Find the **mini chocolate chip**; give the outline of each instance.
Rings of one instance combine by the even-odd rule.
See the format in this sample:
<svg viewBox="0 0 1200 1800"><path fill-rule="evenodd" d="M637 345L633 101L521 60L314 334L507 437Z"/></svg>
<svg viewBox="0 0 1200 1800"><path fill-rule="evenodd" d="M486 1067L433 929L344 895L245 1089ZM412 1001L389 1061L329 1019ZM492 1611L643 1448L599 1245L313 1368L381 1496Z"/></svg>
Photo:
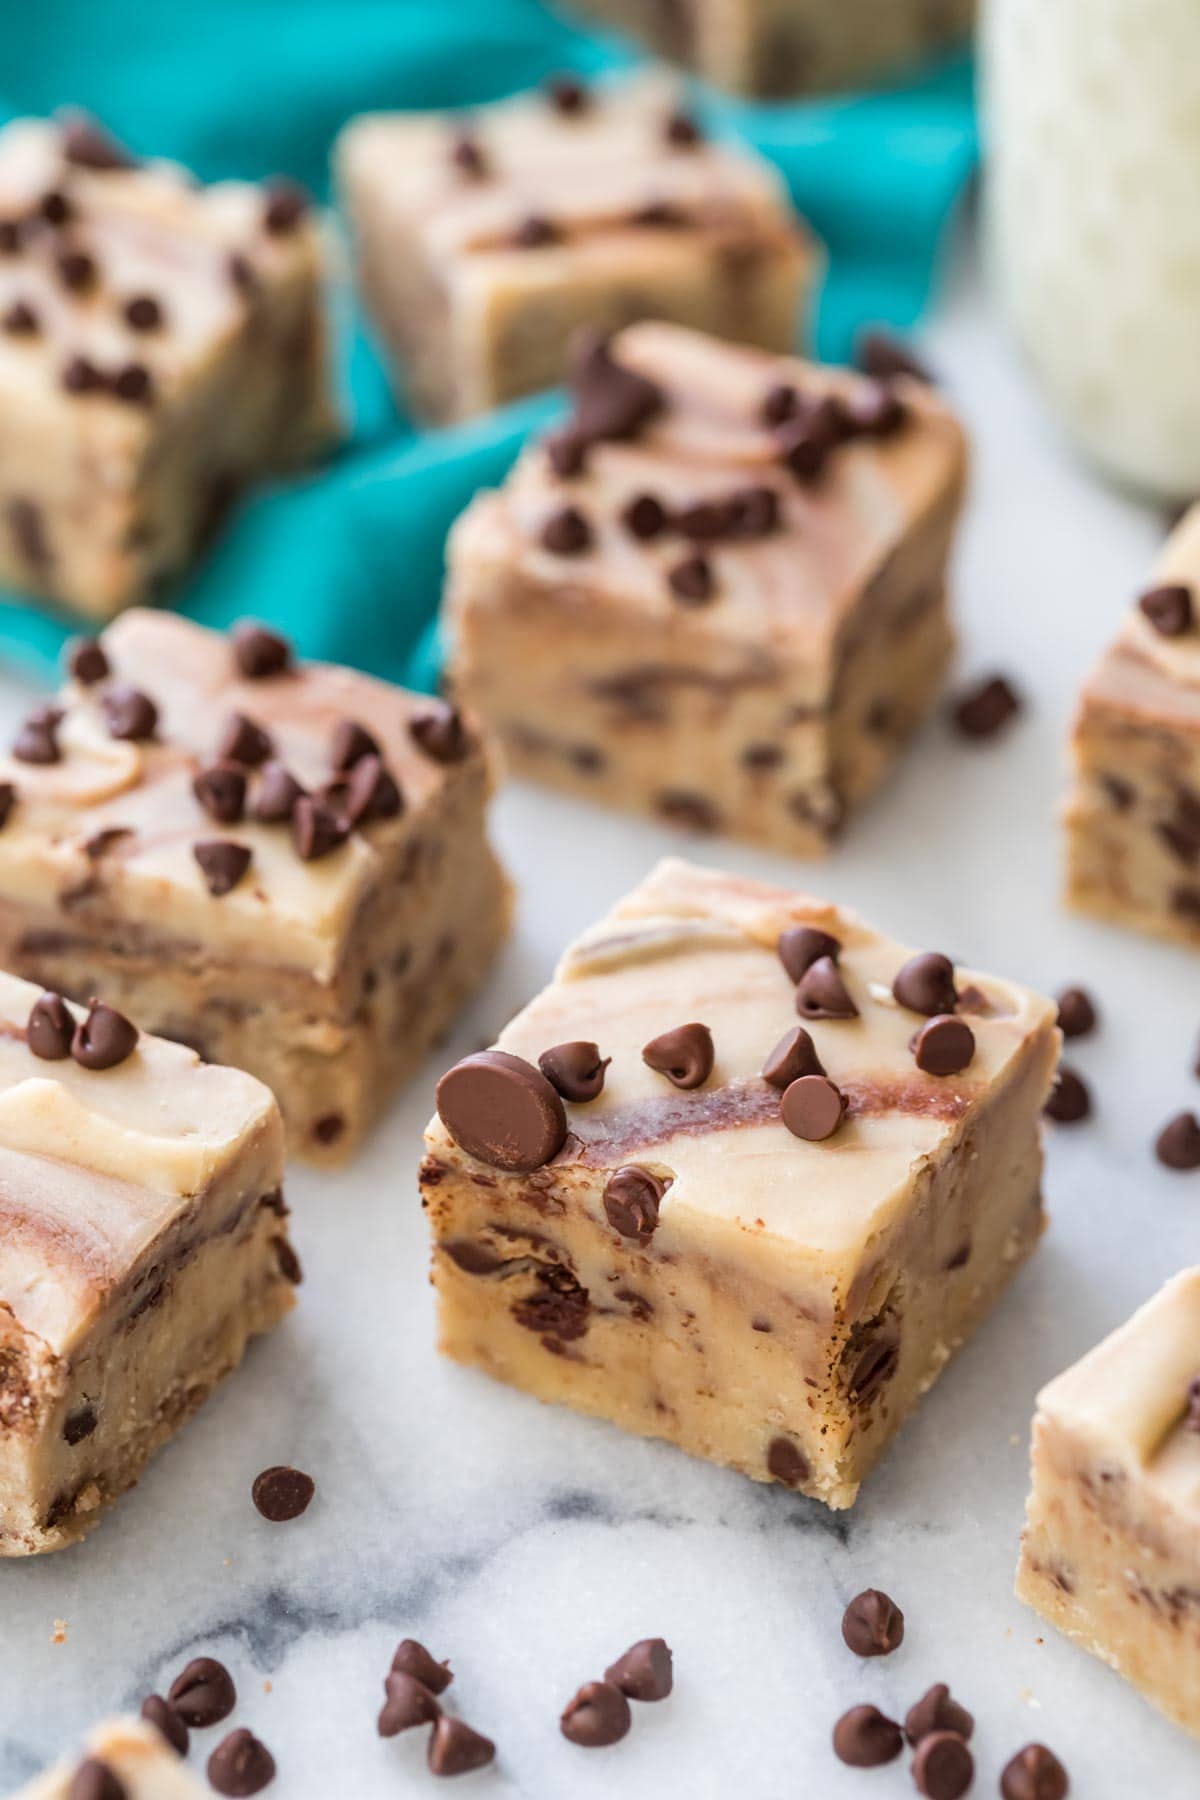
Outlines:
<svg viewBox="0 0 1200 1800"><path fill-rule="evenodd" d="M17 795L15 786L9 782L0 782L0 829L4 828L8 821L16 802Z"/></svg>
<svg viewBox="0 0 1200 1800"><path fill-rule="evenodd" d="M603 1089L605 1073L612 1058L602 1058L598 1047L594 1042L574 1040L550 1047L538 1057L538 1067L563 1099L575 1103L585 1103L596 1099Z"/></svg>
<svg viewBox="0 0 1200 1800"><path fill-rule="evenodd" d="M856 347L856 363L863 373L880 380L888 380L898 377L907 377L928 385L934 385L934 378L927 366L914 354L909 345L886 330L874 327L860 334Z"/></svg>
<svg viewBox="0 0 1200 1800"><path fill-rule="evenodd" d="M220 823L236 823L243 818L247 788L247 779L243 768L237 765L217 763L197 773L192 783L194 796L208 815Z"/></svg>
<svg viewBox="0 0 1200 1800"><path fill-rule="evenodd" d="M37 314L27 302L16 299L6 310L0 320L0 325L7 334L14 336L32 336L37 334L40 328Z"/></svg>
<svg viewBox="0 0 1200 1800"><path fill-rule="evenodd" d="M763 401L760 415L763 423L774 428L796 418L803 409L800 396L796 388L790 384L781 383L774 386L768 391Z"/></svg>
<svg viewBox="0 0 1200 1800"><path fill-rule="evenodd" d="M1072 1039L1089 1035L1097 1026L1097 1012L1090 996L1083 988L1072 987L1062 990L1058 996L1058 1024L1064 1038Z"/></svg>
<svg viewBox="0 0 1200 1800"><path fill-rule="evenodd" d="M115 398L130 404L149 404L154 398L154 380L148 368L140 362L131 361L118 368L110 378L109 387Z"/></svg>
<svg viewBox="0 0 1200 1800"><path fill-rule="evenodd" d="M26 1028L26 1041L31 1052L42 1060L62 1060L69 1056L75 1029L75 1021L64 999L55 992L42 993L31 1009Z"/></svg>
<svg viewBox="0 0 1200 1800"><path fill-rule="evenodd" d="M164 317L162 305L157 298L149 294L139 294L129 298L124 304L123 315L126 322L131 329L140 332L151 332L162 328Z"/></svg>
<svg viewBox="0 0 1200 1800"><path fill-rule="evenodd" d="M695 553L680 560L668 570L667 581L673 595L685 604L694 605L704 604L713 597L716 585L711 565L703 554Z"/></svg>
<svg viewBox="0 0 1200 1800"><path fill-rule="evenodd" d="M931 1800L959 1800L970 1788L974 1775L974 1762L971 1752L962 1737L950 1731L935 1731L922 1738L916 1747L912 1768L913 1779L919 1793Z"/></svg>
<svg viewBox="0 0 1200 1800"><path fill-rule="evenodd" d="M0 255L11 256L15 255L20 251L22 240L25 234L25 228L22 220L7 218L0 218Z"/></svg>
<svg viewBox="0 0 1200 1800"><path fill-rule="evenodd" d="M731 534L744 539L753 539L769 535L778 528L780 516L779 494L768 486L752 486L736 491L727 502L727 521Z"/></svg>
<svg viewBox="0 0 1200 1800"><path fill-rule="evenodd" d="M667 1185L650 1170L639 1165L631 1164L619 1168L608 1178L603 1195L605 1214L610 1224L621 1236L645 1245L650 1241L659 1222L660 1205Z"/></svg>
<svg viewBox="0 0 1200 1800"><path fill-rule="evenodd" d="M385 1701L378 1717L377 1730L381 1737L389 1738L421 1725L433 1723L440 1715L441 1709L437 1700L429 1690L413 1676L404 1672L393 1672L385 1680Z"/></svg>
<svg viewBox="0 0 1200 1800"><path fill-rule="evenodd" d="M192 852L205 880L209 893L214 897L223 897L239 885L249 869L253 854L249 847L230 840L205 840L193 844Z"/></svg>
<svg viewBox="0 0 1200 1800"><path fill-rule="evenodd" d="M659 228L673 230L684 228L690 223L690 215L684 207L666 200L656 200L639 207L629 215L630 223L641 228Z"/></svg>
<svg viewBox="0 0 1200 1800"><path fill-rule="evenodd" d="M587 444L577 429L568 425L544 438L543 447L553 472L559 479L567 480L582 474L586 463Z"/></svg>
<svg viewBox="0 0 1200 1800"><path fill-rule="evenodd" d="M168 1690L168 1701L186 1725L192 1728L207 1728L226 1718L236 1706L236 1689L227 1669L217 1659L200 1657L189 1662Z"/></svg>
<svg viewBox="0 0 1200 1800"><path fill-rule="evenodd" d="M1143 594L1138 601L1140 611L1159 634L1171 638L1184 635L1191 630L1195 621L1195 605L1192 590L1184 584L1169 584L1156 587Z"/></svg>
<svg viewBox="0 0 1200 1800"><path fill-rule="evenodd" d="M512 1172L527 1172L543 1166L560 1152L568 1130L562 1100L547 1078L532 1064L507 1052L488 1049L466 1057L444 1074L437 1085L437 1110L449 1134L462 1149L484 1163Z"/></svg>
<svg viewBox="0 0 1200 1800"><path fill-rule="evenodd" d="M1044 1745L1031 1743L1018 1752L1004 1768L1000 1781L1000 1790L1003 1800L1065 1800L1069 1790L1067 1773L1058 1758Z"/></svg>
<svg viewBox="0 0 1200 1800"><path fill-rule="evenodd" d="M159 714L155 703L143 692L127 685L120 685L108 689L102 697L101 704L110 737L125 741L144 741L153 737L158 726Z"/></svg>
<svg viewBox="0 0 1200 1800"><path fill-rule="evenodd" d="M873 1704L861 1704L850 1709L835 1724L832 1740L834 1752L842 1762L854 1767L877 1767L890 1762L900 1755L903 1745L903 1735L898 1723L888 1718Z"/></svg>
<svg viewBox="0 0 1200 1800"><path fill-rule="evenodd" d="M283 636L252 621L242 621L234 627L231 635L234 659L239 674L249 680L259 680L287 672L293 663L290 643Z"/></svg>
<svg viewBox="0 0 1200 1800"><path fill-rule="evenodd" d="M1200 1376L1196 1376L1189 1384L1186 1395L1188 1410L1185 1423L1188 1430L1194 1433L1200 1433Z"/></svg>
<svg viewBox="0 0 1200 1800"><path fill-rule="evenodd" d="M348 822L318 801L306 795L302 795L294 801L292 812L292 841L297 855L303 862L318 860L342 846L349 834Z"/></svg>
<svg viewBox="0 0 1200 1800"><path fill-rule="evenodd" d="M261 823L284 823L291 821L297 801L306 796L303 787L282 764L272 761L263 765L252 809L254 818Z"/></svg>
<svg viewBox="0 0 1200 1800"><path fill-rule="evenodd" d="M593 540L592 530L585 515L575 507L564 507L550 516L543 526L540 536L541 545L553 554L561 556L571 556L584 553L591 547Z"/></svg>
<svg viewBox="0 0 1200 1800"><path fill-rule="evenodd" d="M1064 1065L1059 1065L1054 1083L1044 1108L1045 1115L1059 1123L1072 1123L1081 1121L1089 1116L1092 1109L1089 1089L1083 1080L1075 1071Z"/></svg>
<svg viewBox="0 0 1200 1800"><path fill-rule="evenodd" d="M293 1467L280 1465L267 1468L256 1477L252 1485L252 1498L254 1506L265 1519L273 1523L286 1522L301 1516L307 1509L315 1494L315 1483L309 1475Z"/></svg>
<svg viewBox="0 0 1200 1800"><path fill-rule="evenodd" d="M642 1058L648 1067L665 1076L679 1089L689 1090L702 1086L711 1073L714 1060L714 1048L711 1033L705 1025L693 1022L671 1030L653 1039L643 1047Z"/></svg>
<svg viewBox="0 0 1200 1800"><path fill-rule="evenodd" d="M378 755L370 754L355 763L345 784L346 790L343 806L344 815L351 825L360 826L383 819L399 816L404 810L403 796L397 783Z"/></svg>
<svg viewBox="0 0 1200 1800"><path fill-rule="evenodd" d="M245 296L253 293L257 286L257 275L249 258L241 251L233 251L227 261L227 272L232 286Z"/></svg>
<svg viewBox="0 0 1200 1800"><path fill-rule="evenodd" d="M69 675L83 686L92 686L106 679L111 671L108 659L99 640L95 638L84 637L72 640L68 648L67 665Z"/></svg>
<svg viewBox="0 0 1200 1800"><path fill-rule="evenodd" d="M728 535L730 521L728 512L724 504L713 500L705 500L691 503L679 509L674 516L674 528L682 535L694 541L714 541Z"/></svg>
<svg viewBox="0 0 1200 1800"><path fill-rule="evenodd" d="M72 1776L66 1791L66 1800L131 1800L129 1791L110 1766L99 1759L89 1757L77 1767Z"/></svg>
<svg viewBox="0 0 1200 1800"><path fill-rule="evenodd" d="M776 1435L768 1446L766 1464L768 1472L777 1482L791 1489L799 1487L809 1478L810 1470L808 1460L791 1438Z"/></svg>
<svg viewBox="0 0 1200 1800"><path fill-rule="evenodd" d="M952 719L961 735L974 739L987 739L1000 732L1021 709L1021 701L1015 689L1005 677L999 675L983 679L959 695L952 707Z"/></svg>
<svg viewBox="0 0 1200 1800"><path fill-rule="evenodd" d="M806 415L790 423L781 429L779 437L779 451L781 460L800 483L806 485L817 480L823 472L828 458L830 444L814 427Z"/></svg>
<svg viewBox="0 0 1200 1800"><path fill-rule="evenodd" d="M1184 1110L1167 1122L1158 1135L1155 1144L1155 1154L1160 1163L1173 1170L1183 1172L1200 1168L1200 1120L1194 1112Z"/></svg>
<svg viewBox="0 0 1200 1800"><path fill-rule="evenodd" d="M794 1136L810 1141L824 1141L839 1129L846 1107L845 1098L835 1084L822 1074L809 1074L792 1081L782 1095L780 1113L783 1123Z"/></svg>
<svg viewBox="0 0 1200 1800"><path fill-rule="evenodd" d="M559 227L547 216L539 214L529 214L521 222L513 234L512 241L516 247L529 249L549 246L558 242L562 235Z"/></svg>
<svg viewBox="0 0 1200 1800"><path fill-rule="evenodd" d="M624 1693L615 1685L606 1681L591 1681L582 1686L563 1711L560 1722L561 1733L570 1741L583 1747L607 1747L623 1739L628 1732L632 1721L629 1703Z"/></svg>
<svg viewBox="0 0 1200 1800"><path fill-rule="evenodd" d="M693 116L682 110L676 110L668 116L664 128L665 139L672 146L679 149L694 149L704 140L701 128Z"/></svg>
<svg viewBox="0 0 1200 1800"><path fill-rule="evenodd" d="M95 1071L108 1070L124 1062L133 1052L138 1042L138 1029L120 1012L92 998L86 1018L76 1025L70 1048L71 1057L82 1067Z"/></svg>
<svg viewBox="0 0 1200 1800"><path fill-rule="evenodd" d="M394 1654L391 1665L391 1672L411 1675L433 1694L440 1694L449 1686L453 1678L449 1664L435 1659L423 1644L409 1637L400 1642Z"/></svg>
<svg viewBox="0 0 1200 1800"><path fill-rule="evenodd" d="M451 142L450 159L460 172L474 179L482 178L488 171L488 161L485 151L477 138L467 133L462 133Z"/></svg>
<svg viewBox="0 0 1200 1800"><path fill-rule="evenodd" d="M141 1703L140 1716L153 1726L177 1754L182 1757L187 1755L190 1742L188 1727L179 1714L163 1697L157 1694L149 1694Z"/></svg>
<svg viewBox="0 0 1200 1800"><path fill-rule="evenodd" d="M61 383L65 391L77 395L82 395L100 392L105 386L104 376L95 364L85 355L74 355L64 365L61 376Z"/></svg>
<svg viewBox="0 0 1200 1800"><path fill-rule="evenodd" d="M833 956L826 954L818 957L804 973L797 985L795 995L796 1010L802 1017L810 1019L846 1019L859 1016L859 1010L847 990Z"/></svg>
<svg viewBox="0 0 1200 1800"><path fill-rule="evenodd" d="M954 1075L968 1067L974 1057L976 1045L974 1034L964 1020L948 1013L931 1017L917 1034L913 1043L913 1051L917 1067L925 1073L942 1077Z"/></svg>
<svg viewBox="0 0 1200 1800"><path fill-rule="evenodd" d="M309 210L309 197L305 190L296 183L286 178L276 177L265 184L263 196L264 205L262 219L264 229L271 235L284 235L294 231Z"/></svg>
<svg viewBox="0 0 1200 1800"><path fill-rule="evenodd" d="M495 1746L492 1740L474 1730L462 1720L443 1713L435 1723L427 1748L427 1765L434 1775L442 1777L458 1776L491 1763L495 1756Z"/></svg>
<svg viewBox="0 0 1200 1800"><path fill-rule="evenodd" d="M893 981L892 993L897 1002L908 1009L927 1016L953 1013L958 1002L953 965L949 958L939 953L928 952L915 955L903 965Z"/></svg>
<svg viewBox="0 0 1200 1800"><path fill-rule="evenodd" d="M567 116L577 116L590 109L591 95L585 84L574 75L560 75L550 79L545 85L547 99L556 111Z"/></svg>
<svg viewBox="0 0 1200 1800"><path fill-rule="evenodd" d="M132 169L137 166L136 160L116 139L84 111L68 111L59 120L60 145L64 160L70 164L97 172L112 172Z"/></svg>
<svg viewBox="0 0 1200 1800"><path fill-rule="evenodd" d="M62 1434L64 1441L72 1448L92 1435L98 1425L98 1417L94 1408L89 1404L85 1404L69 1415L64 1422Z"/></svg>
<svg viewBox="0 0 1200 1800"><path fill-rule="evenodd" d="M605 1671L604 1681L617 1688L629 1699L641 1702L658 1702L670 1695L673 1685L672 1653L664 1640L660 1637L641 1640L635 1643Z"/></svg>
<svg viewBox="0 0 1200 1800"><path fill-rule="evenodd" d="M904 1722L905 1735L910 1745L915 1746L925 1737L934 1732L953 1732L966 1741L974 1731L974 1717L952 1698L948 1685L944 1683L936 1683L909 1709Z"/></svg>
<svg viewBox="0 0 1200 1800"><path fill-rule="evenodd" d="M881 382L871 382L851 395L848 408L849 422L853 433L882 438L890 437L907 422L908 410L903 400L888 385Z"/></svg>
<svg viewBox="0 0 1200 1800"><path fill-rule="evenodd" d="M763 1066L761 1076L769 1084L782 1092L804 1076L824 1076L825 1072L815 1049L811 1035L803 1026L796 1026L787 1032L775 1046Z"/></svg>
<svg viewBox="0 0 1200 1800"><path fill-rule="evenodd" d="M57 764L62 758L56 735L63 716L59 709L51 705L42 705L30 714L22 724L12 745L12 754L15 759L31 765L42 766Z"/></svg>
<svg viewBox="0 0 1200 1800"><path fill-rule="evenodd" d="M844 1612L841 1629L844 1642L856 1655L867 1658L891 1654L901 1645L904 1635L904 1615L884 1591L869 1589L861 1592L851 1600Z"/></svg>
<svg viewBox="0 0 1200 1800"><path fill-rule="evenodd" d="M409 733L420 749L433 761L445 765L463 760L470 750L470 739L458 709L450 705L440 704L411 717L408 723Z"/></svg>
<svg viewBox="0 0 1200 1800"><path fill-rule="evenodd" d="M246 767L258 767L272 757L273 745L268 733L245 715L235 710L229 717L221 733L215 752L219 761L236 763Z"/></svg>
<svg viewBox="0 0 1200 1800"><path fill-rule="evenodd" d="M650 541L661 535L667 528L668 516L664 505L652 494L642 493L631 498L622 511L621 518L622 524L631 535L642 541Z"/></svg>
<svg viewBox="0 0 1200 1800"><path fill-rule="evenodd" d="M210 1785L219 1793L237 1800L258 1793L273 1781L276 1773L276 1763L265 1745L243 1726L229 1733L209 1756L206 1771Z"/></svg>
<svg viewBox="0 0 1200 1800"><path fill-rule="evenodd" d="M827 957L836 962L841 949L840 941L828 933L807 925L797 925L783 930L777 941L777 953L792 983L798 983L808 970L818 959Z"/></svg>

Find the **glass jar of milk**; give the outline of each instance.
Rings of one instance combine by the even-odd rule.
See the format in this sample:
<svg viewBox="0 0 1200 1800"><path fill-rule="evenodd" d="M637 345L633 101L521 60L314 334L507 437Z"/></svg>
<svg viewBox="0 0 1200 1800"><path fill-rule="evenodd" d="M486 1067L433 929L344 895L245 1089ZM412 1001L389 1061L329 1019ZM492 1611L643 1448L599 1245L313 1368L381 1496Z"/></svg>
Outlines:
<svg viewBox="0 0 1200 1800"><path fill-rule="evenodd" d="M983 86L987 155L987 237L993 289L1047 393L1073 437L1106 471L1141 490L1178 501L1200 495L1200 0L985 0Z"/></svg>

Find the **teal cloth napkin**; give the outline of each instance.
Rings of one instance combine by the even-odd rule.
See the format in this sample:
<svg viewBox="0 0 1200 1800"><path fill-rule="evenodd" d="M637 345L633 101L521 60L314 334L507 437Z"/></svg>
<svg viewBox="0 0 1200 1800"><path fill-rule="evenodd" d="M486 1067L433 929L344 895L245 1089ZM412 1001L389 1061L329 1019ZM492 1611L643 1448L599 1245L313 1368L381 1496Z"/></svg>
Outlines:
<svg viewBox="0 0 1200 1800"><path fill-rule="evenodd" d="M326 196L329 146L343 121L360 110L476 104L533 84L558 69L595 72L633 61L633 51L613 38L576 28L533 0L210 0L200 6L166 5L157 0L44 0L8 20L0 76L0 118L75 104L92 110L136 151L177 157L206 179L288 173ZM555 396L539 395L465 426L421 432L396 409L367 336L348 302L338 323L339 373L352 430L343 449L319 471L265 488L242 505L212 552L173 597L181 612L215 627L249 614L286 629L305 655L350 664L425 689L437 679L436 620L446 529L477 488L501 480L528 433L554 415ZM844 360L863 322L914 323L929 299L946 230L978 155L969 61L963 56L887 92L786 105L757 105L704 94L701 105L713 128L739 132L780 166L797 205L827 246L830 264L817 324L820 354ZM43 681L51 678L70 622L0 590L0 656Z"/></svg>

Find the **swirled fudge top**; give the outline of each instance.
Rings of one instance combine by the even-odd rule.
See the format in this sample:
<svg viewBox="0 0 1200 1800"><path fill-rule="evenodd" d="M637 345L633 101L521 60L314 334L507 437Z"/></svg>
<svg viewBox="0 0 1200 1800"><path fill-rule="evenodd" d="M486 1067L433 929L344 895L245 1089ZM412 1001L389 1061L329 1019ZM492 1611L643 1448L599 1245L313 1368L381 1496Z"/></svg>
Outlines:
<svg viewBox="0 0 1200 1800"><path fill-rule="evenodd" d="M227 959L241 955L331 981L353 936L358 909L406 838L424 827L443 790L467 773L482 774L484 751L451 708L341 667L295 663L284 639L249 624L222 635L164 613L133 609L117 620L97 643L83 641L72 654L73 677L55 705L35 710L0 763L7 820L0 832L0 902L62 912L64 928L199 945Z"/></svg>
<svg viewBox="0 0 1200 1800"><path fill-rule="evenodd" d="M1160 722L1200 737L1200 506L1193 506L1170 536L1159 557L1150 584L1125 619L1117 637L1085 684L1084 700L1144 716L1149 723Z"/></svg>
<svg viewBox="0 0 1200 1800"><path fill-rule="evenodd" d="M57 121L19 119L0 129L0 388L31 403L101 402L110 430L142 431L155 401L179 391L244 324L259 292L317 271L321 261L320 230L301 190L290 184L226 182L200 187L185 169L168 161L137 161L91 122L78 116Z"/></svg>
<svg viewBox="0 0 1200 1800"><path fill-rule="evenodd" d="M470 114L374 114L352 120L343 133L336 154L345 187L418 234L428 258L445 269L451 286L456 266L466 280L479 257L609 257L622 241L645 244L665 234L714 231L755 244L809 245L809 236L788 205L783 184L771 165L744 146L707 137L681 107L678 85L655 73L586 87L574 80L551 83L542 91L489 105Z"/></svg>
<svg viewBox="0 0 1200 1800"><path fill-rule="evenodd" d="M1184 1513L1200 1521L1200 1270L1200 1266L1179 1273L1120 1327L1040 1392L1037 1403L1039 1417L1060 1425L1088 1441L1112 1479L1135 1476Z"/></svg>
<svg viewBox="0 0 1200 1800"><path fill-rule="evenodd" d="M265 1085L241 1071L202 1063L189 1049L136 1031L127 1019L102 1005L74 1007L28 983L0 972L0 1340L5 1314L60 1352L149 1246L169 1232L191 1239L215 1226L204 1196L222 1174L248 1155L273 1183L282 1167L282 1130L277 1105Z"/></svg>
<svg viewBox="0 0 1200 1800"><path fill-rule="evenodd" d="M443 1078L429 1140L434 1155L527 1171L528 1182L595 1171L648 1170L659 1181L663 1252L674 1233L701 1242L718 1223L768 1242L777 1262L856 1270L866 1250L910 1211L913 1184L930 1164L952 1154L1034 1044L1049 1050L1056 1035L1054 1006L1023 986L958 968L931 952L916 957L845 910L781 889L670 859L566 951L553 981L501 1034L496 1052L465 1059ZM554 1092L566 1102L556 1126ZM991 1154L977 1133L973 1154Z"/></svg>
<svg viewBox="0 0 1200 1800"><path fill-rule="evenodd" d="M479 496L455 529L451 560L455 575L469 585L475 573L494 568L539 586L585 591L594 606L646 616L692 642L739 643L759 658L781 653L811 673L814 700L824 696L850 616L873 591L890 607L913 604L912 577L888 584L888 563L929 517L957 506L965 474L965 434L942 401L926 385L906 377L887 383L728 343L666 323L630 326L608 343L586 337L578 341L570 380L576 408L568 424L526 452L502 490Z"/></svg>
<svg viewBox="0 0 1200 1800"><path fill-rule="evenodd" d="M70 1800L76 1793L102 1794L106 1791L98 1774L90 1786L77 1785L81 1763L97 1761L117 1779L128 1800L201 1800L210 1791L189 1769L183 1760L150 1723L131 1718L109 1721L97 1727L89 1735L84 1753L35 1779L10 1800Z"/></svg>

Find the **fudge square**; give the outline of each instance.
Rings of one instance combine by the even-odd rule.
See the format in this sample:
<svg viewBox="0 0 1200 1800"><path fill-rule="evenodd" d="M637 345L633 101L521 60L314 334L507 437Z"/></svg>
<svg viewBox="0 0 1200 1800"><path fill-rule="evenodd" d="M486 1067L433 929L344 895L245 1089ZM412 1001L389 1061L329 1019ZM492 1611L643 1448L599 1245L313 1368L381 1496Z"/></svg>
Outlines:
<svg viewBox="0 0 1200 1800"><path fill-rule="evenodd" d="M1038 1396L1032 1451L1033 1478L1017 1581L1017 1594L1063 1632L1116 1669L1169 1718L1200 1735L1200 1272L1200 1266L1177 1275L1129 1320Z"/></svg>
<svg viewBox="0 0 1200 1800"><path fill-rule="evenodd" d="M190 562L237 491L263 475L304 461L334 437L321 310L323 262L320 234L299 190L281 183L198 186L184 169L166 162L137 162L88 120L76 117L53 122L21 119L0 130L0 582L41 592L88 616L103 618L158 592Z"/></svg>
<svg viewBox="0 0 1200 1800"><path fill-rule="evenodd" d="M633 326L608 344L587 338L576 347L572 421L524 455L502 490L479 494L454 528L449 549L448 616L456 691L497 729L515 773L694 828L724 832L807 855L824 851L850 811L878 784L935 698L953 643L946 593L946 562L966 480L963 430L929 388L905 378L887 384L725 343L666 324Z"/></svg>
<svg viewBox="0 0 1200 1800"><path fill-rule="evenodd" d="M59 1549L82 1537L117 1496L136 1481L149 1458L241 1360L249 1338L274 1326L290 1310L301 1271L287 1236L282 1192L283 1134L279 1110L266 1087L240 1071L204 1064L187 1048L147 1036L105 1002L79 1008L7 974L0 974L0 1556L18 1556Z"/></svg>
<svg viewBox="0 0 1200 1800"><path fill-rule="evenodd" d="M346 669L295 662L283 638L247 623L226 637L165 614L135 609L71 653L72 678L56 706L37 708L0 764L0 965L81 1000L98 991L152 1030L260 1076L278 1096L293 1149L327 1163L345 1158L480 980L508 924L508 886L483 834L491 779L488 756L477 734L454 709Z"/></svg>
<svg viewBox="0 0 1200 1800"><path fill-rule="evenodd" d="M468 1057L442 1077L420 1182L433 1233L442 1351L536 1394L674 1443L694 1454L845 1507L901 1423L1035 1247L1042 1229L1040 1119L1059 1048L1053 1006L1011 983L953 968L939 953L913 955L846 912L813 899L670 860L567 951L550 986L502 1033L497 1049Z"/></svg>
<svg viewBox="0 0 1200 1800"><path fill-rule="evenodd" d="M1163 549L1151 582L1085 684L1075 722L1072 746L1074 782L1066 810L1067 897L1075 908L1200 949L1200 504L1189 511Z"/></svg>
<svg viewBox="0 0 1200 1800"><path fill-rule="evenodd" d="M90 1733L82 1753L57 1765L13 1794L10 1800L118 1800L204 1800L211 1792L151 1724L137 1718L108 1720ZM107 1786L104 1781L105 1772L110 1778Z"/></svg>
<svg viewBox="0 0 1200 1800"><path fill-rule="evenodd" d="M581 321L609 330L641 317L660 316L782 351L792 347L820 263L810 236L790 209L780 177L748 147L708 139L680 104L677 86L654 74L592 88L570 79L470 115L368 115L350 122L335 153L339 183L357 240L361 284L368 309L403 374L407 397L423 414L442 421L464 417L560 379L570 333Z"/></svg>

